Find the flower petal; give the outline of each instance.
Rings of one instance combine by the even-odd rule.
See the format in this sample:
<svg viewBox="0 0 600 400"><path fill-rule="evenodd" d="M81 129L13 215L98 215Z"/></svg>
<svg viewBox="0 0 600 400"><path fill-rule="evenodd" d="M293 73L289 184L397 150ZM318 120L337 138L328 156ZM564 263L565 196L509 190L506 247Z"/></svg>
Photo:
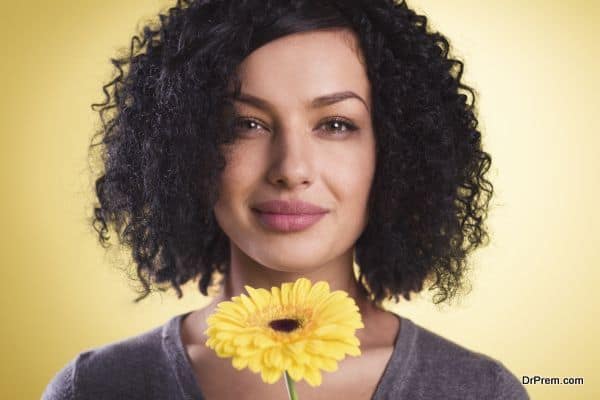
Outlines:
<svg viewBox="0 0 600 400"><path fill-rule="evenodd" d="M283 357L280 348L272 347L265 351L264 356L263 354L265 364L273 368L277 368L282 369Z"/></svg>
<svg viewBox="0 0 600 400"><path fill-rule="evenodd" d="M248 358L248 367L252 372L257 373L261 370L262 364L262 352L258 351L260 352L257 352L252 356Z"/></svg>
<svg viewBox="0 0 600 400"><path fill-rule="evenodd" d="M248 314L246 310L242 307L241 307L236 303L232 301L225 301L218 304L217 308L220 313L230 314L234 316L239 318L246 317Z"/></svg>
<svg viewBox="0 0 600 400"><path fill-rule="evenodd" d="M293 363L287 370L290 376L294 381L298 381L302 379L303 375L304 375L305 367L303 364Z"/></svg>
<svg viewBox="0 0 600 400"><path fill-rule="evenodd" d="M290 299L291 295L292 283L287 282L282 284L281 291L281 303L284 307L292 303L293 300Z"/></svg>
<svg viewBox="0 0 600 400"><path fill-rule="evenodd" d="M312 366L306 366L305 368L304 377L308 384L312 386L313 387L319 386L322 382L322 378L321 374L318 370L318 369Z"/></svg>
<svg viewBox="0 0 600 400"><path fill-rule="evenodd" d="M293 285L291 302L294 304L303 304L311 287L311 281L305 278L299 278Z"/></svg>
<svg viewBox="0 0 600 400"><path fill-rule="evenodd" d="M268 348L277 344L277 342L265 335L255 335L253 339L253 343L256 347L261 348Z"/></svg>
<svg viewBox="0 0 600 400"><path fill-rule="evenodd" d="M241 346L236 348L236 355L242 357L249 358L253 357L258 353L262 353L261 349L260 349L253 347L245 346Z"/></svg>
<svg viewBox="0 0 600 400"><path fill-rule="evenodd" d="M253 337L250 335L236 335L233 339L233 343L237 346L248 346L251 342L252 344Z"/></svg>
<svg viewBox="0 0 600 400"><path fill-rule="evenodd" d="M329 284L325 281L320 281L313 286L307 296L307 301L309 301L313 304L317 304L323 300L329 295L330 291Z"/></svg>
<svg viewBox="0 0 600 400"><path fill-rule="evenodd" d="M305 351L306 341L296 342L288 343L286 346L290 355L297 363L306 364L310 363L310 355Z"/></svg>
<svg viewBox="0 0 600 400"><path fill-rule="evenodd" d="M310 354L318 355L326 351L326 342L322 340L314 339L307 341L306 347L306 351L312 353Z"/></svg>
<svg viewBox="0 0 600 400"><path fill-rule="evenodd" d="M261 372L261 377L264 382L270 384L275 383L281 376L282 372L280 369L264 367Z"/></svg>
<svg viewBox="0 0 600 400"><path fill-rule="evenodd" d="M248 363L248 358L244 357L233 357L232 362L233 367L238 370L241 370L247 367Z"/></svg>
<svg viewBox="0 0 600 400"><path fill-rule="evenodd" d="M254 313L258 311L255 304L253 303L247 295L243 294L239 295L239 300L248 311L250 314Z"/></svg>
<svg viewBox="0 0 600 400"><path fill-rule="evenodd" d="M276 307L281 305L281 297L280 288L278 287L272 287L271 292L270 307Z"/></svg>
<svg viewBox="0 0 600 400"><path fill-rule="evenodd" d="M334 359L326 357L313 357L312 362L313 360L313 365L317 368L318 368L322 369L328 372L332 372L336 371L339 367L338 362Z"/></svg>
<svg viewBox="0 0 600 400"><path fill-rule="evenodd" d="M350 336L354 335L354 329L342 326L332 324L330 325L324 325L317 328L313 333L313 334L321 339L326 339L333 340Z"/></svg>
<svg viewBox="0 0 600 400"><path fill-rule="evenodd" d="M264 309L264 308L268 307L269 303L270 293L263 288L255 289L247 285L246 284L245 289L250 295L251 300L255 303L258 310Z"/></svg>

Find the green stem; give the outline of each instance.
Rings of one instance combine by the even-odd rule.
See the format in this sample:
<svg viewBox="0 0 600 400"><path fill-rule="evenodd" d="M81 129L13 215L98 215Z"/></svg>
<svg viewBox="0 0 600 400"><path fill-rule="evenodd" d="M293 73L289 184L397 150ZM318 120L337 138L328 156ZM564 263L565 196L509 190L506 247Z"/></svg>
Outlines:
<svg viewBox="0 0 600 400"><path fill-rule="evenodd" d="M288 370L284 371L285 382L289 399L290 400L299 400L298 396L296 392L294 382L292 378L291 378L288 373L287 371Z"/></svg>

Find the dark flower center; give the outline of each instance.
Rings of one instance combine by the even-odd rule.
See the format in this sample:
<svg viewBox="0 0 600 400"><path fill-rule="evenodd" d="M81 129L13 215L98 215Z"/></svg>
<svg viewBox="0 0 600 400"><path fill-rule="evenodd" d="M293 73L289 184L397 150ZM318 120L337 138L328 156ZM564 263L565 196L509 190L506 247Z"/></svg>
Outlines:
<svg viewBox="0 0 600 400"><path fill-rule="evenodd" d="M298 328L300 325L299 321L295 319L277 319L279 320L274 320L269 323L269 326L273 329L277 331L291 332L292 331Z"/></svg>

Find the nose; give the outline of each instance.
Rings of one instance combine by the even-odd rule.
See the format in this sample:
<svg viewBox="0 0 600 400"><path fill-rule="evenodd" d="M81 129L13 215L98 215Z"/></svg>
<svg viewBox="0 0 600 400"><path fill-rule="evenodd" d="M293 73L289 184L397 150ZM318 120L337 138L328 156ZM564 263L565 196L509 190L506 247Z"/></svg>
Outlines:
<svg viewBox="0 0 600 400"><path fill-rule="evenodd" d="M313 182L314 166L314 149L312 149L310 139L310 134L305 134L303 125L295 128L286 130L282 128L275 134L271 146L271 162L269 166L268 179L271 184L289 189L293 189L300 185L309 186Z"/></svg>

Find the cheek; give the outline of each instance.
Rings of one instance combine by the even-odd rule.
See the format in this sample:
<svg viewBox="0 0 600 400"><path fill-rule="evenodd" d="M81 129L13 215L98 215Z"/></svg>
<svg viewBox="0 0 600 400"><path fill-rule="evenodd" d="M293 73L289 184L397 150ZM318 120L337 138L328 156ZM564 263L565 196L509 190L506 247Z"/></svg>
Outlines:
<svg viewBox="0 0 600 400"><path fill-rule="evenodd" d="M350 143L348 147L336 149L330 152L328 156L329 164L324 171L330 171L331 178L336 180L338 185L343 185L343 192L347 192L359 194L364 191L368 192L375 168L375 150L373 140L371 136L366 134L355 142Z"/></svg>
<svg viewBox="0 0 600 400"><path fill-rule="evenodd" d="M323 170L328 174L326 180L338 199L340 210L355 214L363 212L365 208L373 178L375 166L374 150L367 144L329 159L327 167Z"/></svg>
<svg viewBox="0 0 600 400"><path fill-rule="evenodd" d="M335 179L338 190L342 203L344 209L344 205L348 205L352 210L362 209L366 204L367 199L372 181L372 175L369 165L365 165L360 169L360 165L352 164L348 170L339 170L332 179Z"/></svg>
<svg viewBox="0 0 600 400"><path fill-rule="evenodd" d="M243 210L241 209L246 203L254 177L252 173L255 169L248 167L248 161L244 158L233 155L233 157L228 157L226 165L220 176L218 187L219 196L214 208L216 218L221 228L230 239L235 240L240 223L240 219L244 218Z"/></svg>
<svg viewBox="0 0 600 400"><path fill-rule="evenodd" d="M226 165L220 176L219 183L219 197L215 205L214 210L217 221L227 236L234 240L243 240L243 237L237 237L241 231L239 227L251 225L248 209L250 197L261 179L266 159L259 149L255 148L250 149L251 146L238 145L226 154Z"/></svg>
<svg viewBox="0 0 600 400"><path fill-rule="evenodd" d="M259 156L254 156L255 152L246 151L240 146L233 151L229 152L226 158L227 165L222 172L219 180L220 200L225 198L228 200L234 200L239 201L239 197L244 195L257 179L259 173L263 168L262 164L264 159Z"/></svg>

